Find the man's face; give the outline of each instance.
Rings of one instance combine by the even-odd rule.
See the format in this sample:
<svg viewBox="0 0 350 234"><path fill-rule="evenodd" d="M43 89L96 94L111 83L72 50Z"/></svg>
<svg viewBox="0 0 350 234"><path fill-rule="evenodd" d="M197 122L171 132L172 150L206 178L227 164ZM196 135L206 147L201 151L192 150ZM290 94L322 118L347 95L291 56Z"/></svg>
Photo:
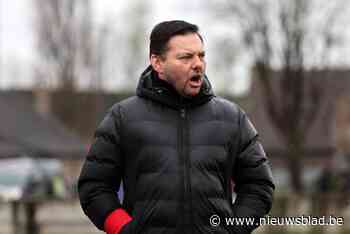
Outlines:
<svg viewBox="0 0 350 234"><path fill-rule="evenodd" d="M206 67L204 47L202 41L196 33L191 33L184 35L177 35L171 38L168 43L168 49L163 56L164 57L156 56L158 58L151 57L151 61L154 68L159 73L159 78L165 80L173 85L173 86L180 95L190 97L198 94L202 85Z"/></svg>

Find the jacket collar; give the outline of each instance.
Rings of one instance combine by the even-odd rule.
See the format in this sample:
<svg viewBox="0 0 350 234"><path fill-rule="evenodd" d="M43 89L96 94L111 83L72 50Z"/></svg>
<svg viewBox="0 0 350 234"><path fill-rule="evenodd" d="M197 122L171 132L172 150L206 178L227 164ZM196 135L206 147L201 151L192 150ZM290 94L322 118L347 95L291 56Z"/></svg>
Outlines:
<svg viewBox="0 0 350 234"><path fill-rule="evenodd" d="M137 90L137 94L139 97L146 98L151 100L168 106L175 109L187 108L197 106L205 103L211 100L214 96L211 85L207 77L205 75L199 94L191 98L187 98L180 95L170 84L163 80L159 79L157 72L154 71L151 65L146 68L146 69L141 75L138 85Z"/></svg>

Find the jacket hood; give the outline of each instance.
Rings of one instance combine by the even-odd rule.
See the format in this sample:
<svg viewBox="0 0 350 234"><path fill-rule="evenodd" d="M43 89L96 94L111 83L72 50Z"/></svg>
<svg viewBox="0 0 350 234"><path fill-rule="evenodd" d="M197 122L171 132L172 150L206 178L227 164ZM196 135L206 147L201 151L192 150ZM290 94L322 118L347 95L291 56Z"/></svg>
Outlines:
<svg viewBox="0 0 350 234"><path fill-rule="evenodd" d="M196 96L190 97L184 97L179 94L172 85L163 80L159 79L157 72L153 70L152 66L150 64L141 75L137 88L136 92L139 97L146 98L151 100L168 106L176 109L192 107L200 105L205 103L211 100L215 96L212 89L211 85L206 75L205 75L200 91Z"/></svg>

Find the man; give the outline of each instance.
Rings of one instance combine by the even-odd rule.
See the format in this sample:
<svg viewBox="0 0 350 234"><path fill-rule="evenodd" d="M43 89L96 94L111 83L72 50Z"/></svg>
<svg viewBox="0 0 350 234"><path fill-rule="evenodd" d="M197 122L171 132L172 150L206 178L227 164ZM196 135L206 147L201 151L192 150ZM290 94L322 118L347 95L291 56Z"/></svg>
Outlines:
<svg viewBox="0 0 350 234"><path fill-rule="evenodd" d="M183 21L166 21L155 26L150 35L150 66L142 73L137 90L137 96L129 98L114 105L95 132L95 138L82 169L78 185L81 204L85 213L98 228L110 234L153 233L177 233L181 234L204 233L231 233L240 234L249 233L258 225L225 225L224 217L252 217L257 219L265 215L271 208L272 195L274 187L271 174L264 151L258 140L257 133L244 112L236 105L214 95L205 73L205 54L203 42L197 26ZM122 205L115 193L123 180L124 198ZM232 185L234 181L237 199L232 203ZM219 226L218 217L223 221Z"/></svg>

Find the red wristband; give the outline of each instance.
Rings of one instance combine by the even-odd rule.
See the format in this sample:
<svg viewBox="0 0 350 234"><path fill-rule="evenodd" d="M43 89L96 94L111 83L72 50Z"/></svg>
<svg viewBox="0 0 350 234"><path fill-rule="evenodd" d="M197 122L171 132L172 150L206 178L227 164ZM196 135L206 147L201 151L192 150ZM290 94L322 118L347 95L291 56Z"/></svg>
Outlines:
<svg viewBox="0 0 350 234"><path fill-rule="evenodd" d="M131 221L132 219L126 211L120 208L119 208L110 213L106 219L104 223L104 229L107 234L118 234L124 225Z"/></svg>

